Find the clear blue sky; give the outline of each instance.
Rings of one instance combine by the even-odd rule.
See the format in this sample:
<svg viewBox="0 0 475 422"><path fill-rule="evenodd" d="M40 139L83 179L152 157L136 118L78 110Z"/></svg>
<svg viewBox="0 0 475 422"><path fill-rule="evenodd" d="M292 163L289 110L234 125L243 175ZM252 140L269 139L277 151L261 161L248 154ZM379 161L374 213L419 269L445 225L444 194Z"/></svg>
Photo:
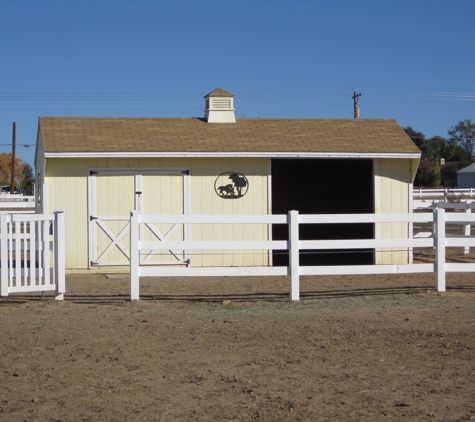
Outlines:
<svg viewBox="0 0 475 422"><path fill-rule="evenodd" d="M33 144L31 148L17 147L18 156L33 165L38 116L114 116L203 117L204 95L218 87L234 93L237 117L353 118L352 89L363 92L359 102L362 118L395 118L402 127L410 126L428 136L447 136L447 130L461 120L475 119L475 0L376 0L372 1L304 0L200 0L0 0L0 144L10 144L12 139L12 122L17 122L17 144ZM0 151L11 152L11 145L2 145Z"/></svg>

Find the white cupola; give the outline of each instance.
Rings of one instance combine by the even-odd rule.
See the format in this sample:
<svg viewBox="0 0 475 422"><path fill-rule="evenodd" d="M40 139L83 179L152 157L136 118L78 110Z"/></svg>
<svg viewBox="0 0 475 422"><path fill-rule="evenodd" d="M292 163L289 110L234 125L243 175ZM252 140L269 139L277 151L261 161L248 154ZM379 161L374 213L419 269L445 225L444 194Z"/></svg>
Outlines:
<svg viewBox="0 0 475 422"><path fill-rule="evenodd" d="M216 89L205 96L205 118L208 123L235 123L236 121L234 111L234 95L220 88Z"/></svg>

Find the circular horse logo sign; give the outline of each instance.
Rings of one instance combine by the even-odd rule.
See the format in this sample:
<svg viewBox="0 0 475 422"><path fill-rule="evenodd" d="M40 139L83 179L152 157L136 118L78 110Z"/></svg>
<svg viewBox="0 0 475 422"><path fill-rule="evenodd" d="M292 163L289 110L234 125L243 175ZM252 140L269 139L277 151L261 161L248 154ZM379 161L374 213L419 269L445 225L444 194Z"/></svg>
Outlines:
<svg viewBox="0 0 475 422"><path fill-rule="evenodd" d="M239 198L243 196L247 193L249 185L247 178L243 174L234 172L225 172L218 176L216 180L214 186L216 194L222 198L227 199L235 199Z"/></svg>

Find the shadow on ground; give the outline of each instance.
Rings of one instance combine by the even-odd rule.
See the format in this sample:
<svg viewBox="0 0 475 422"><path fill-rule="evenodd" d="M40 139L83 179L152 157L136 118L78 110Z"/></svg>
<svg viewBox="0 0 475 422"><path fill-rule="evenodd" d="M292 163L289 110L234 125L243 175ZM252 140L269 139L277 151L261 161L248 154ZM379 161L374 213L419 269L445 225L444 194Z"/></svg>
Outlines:
<svg viewBox="0 0 475 422"><path fill-rule="evenodd" d="M267 292L255 292L251 293L211 294L140 294L140 301L169 302L188 302L221 303L226 301L237 302L289 302L289 293ZM435 290L427 286L404 286L400 287L345 289L339 289L301 292L300 301L339 298L345 298L388 295L410 295L426 293ZM115 305L130 302L129 294L99 294L95 295L74 294L65 296L65 301L77 304ZM0 306L5 305L33 302L54 301L54 296L49 294L42 296L30 294L26 295L15 295L0 299ZM475 293L475 284L448 288L447 292L467 292Z"/></svg>

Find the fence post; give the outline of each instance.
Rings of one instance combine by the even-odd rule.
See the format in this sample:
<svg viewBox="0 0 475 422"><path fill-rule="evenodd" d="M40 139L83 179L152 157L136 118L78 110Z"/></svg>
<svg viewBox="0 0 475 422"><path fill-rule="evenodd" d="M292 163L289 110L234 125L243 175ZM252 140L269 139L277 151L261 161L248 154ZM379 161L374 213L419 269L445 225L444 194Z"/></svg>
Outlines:
<svg viewBox="0 0 475 422"><path fill-rule="evenodd" d="M289 239L290 243L289 252L290 280L290 301L298 301L299 299L299 252L299 215L298 211L289 211Z"/></svg>
<svg viewBox="0 0 475 422"><path fill-rule="evenodd" d="M470 223L465 225L464 232L465 237L469 237L471 234L471 225ZM469 204L467 203L465 203L465 212L467 213L471 213L471 209ZM464 247L464 253L465 255L470 253L470 247L466 246L468 247Z"/></svg>
<svg viewBox="0 0 475 422"><path fill-rule="evenodd" d="M139 300L139 278L139 261L140 257L139 244L139 218L140 214L139 211L133 210L135 211L131 211L130 218L130 300Z"/></svg>
<svg viewBox="0 0 475 422"><path fill-rule="evenodd" d="M441 208L436 208L434 213L435 221L436 232L435 245L435 259L436 281L436 291L445 292L446 290L446 285L445 262L446 258L445 239L445 209Z"/></svg>
<svg viewBox="0 0 475 422"><path fill-rule="evenodd" d="M0 296L4 297L8 296L8 278L9 274L8 269L9 265L8 258L8 222L7 224L8 215L3 213L0 217L0 260L1 264L0 275L1 278L0 283Z"/></svg>
<svg viewBox="0 0 475 422"><path fill-rule="evenodd" d="M54 264L55 272L54 276L56 288L55 296L55 300L64 300L65 286L65 230L64 211L57 211L53 214L55 215L54 228Z"/></svg>

